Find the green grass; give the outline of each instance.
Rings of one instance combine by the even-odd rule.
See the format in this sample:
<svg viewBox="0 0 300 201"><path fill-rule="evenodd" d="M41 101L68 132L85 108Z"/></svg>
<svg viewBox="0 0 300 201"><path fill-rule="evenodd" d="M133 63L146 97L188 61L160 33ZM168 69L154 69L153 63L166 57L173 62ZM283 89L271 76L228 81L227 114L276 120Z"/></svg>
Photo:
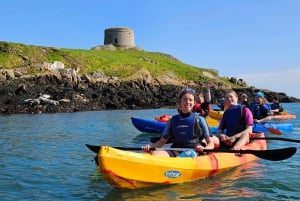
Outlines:
<svg viewBox="0 0 300 201"><path fill-rule="evenodd" d="M64 63L66 68L73 68L80 67L80 73L90 73L96 71L101 71L108 76L116 76L122 78L127 77L142 69L146 68L153 76L164 75L171 72L179 78L183 80L190 80L199 81L207 78L203 77L203 71L207 71L218 77L217 72L211 69L206 69L193 66L183 63L170 55L156 52L152 52L133 50L123 50L117 49L116 51L100 50L71 49L33 46L14 43L2 42L0 40L0 68L17 68L23 66L38 66L35 64L41 64L45 62L53 63L55 61L60 61ZM33 68L30 72L37 72Z"/></svg>
<svg viewBox="0 0 300 201"><path fill-rule="evenodd" d="M167 72L172 72L181 78L194 79L198 78L202 73L204 69L199 68L183 63L172 57L164 54L152 52L139 51L131 50L123 51L125 50L110 51L102 50L63 50L69 53L72 57L77 58L81 58L80 62L86 65L82 72L89 73L95 71L100 70L109 76L125 77L130 75L143 68L146 68L153 76L165 74ZM216 74L215 72L211 71L211 73Z"/></svg>

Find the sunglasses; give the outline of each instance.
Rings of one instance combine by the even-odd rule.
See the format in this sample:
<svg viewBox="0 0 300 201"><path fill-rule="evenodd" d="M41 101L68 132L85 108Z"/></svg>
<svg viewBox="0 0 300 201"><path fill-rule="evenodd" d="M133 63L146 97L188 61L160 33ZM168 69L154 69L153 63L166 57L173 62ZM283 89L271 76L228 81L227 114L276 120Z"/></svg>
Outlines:
<svg viewBox="0 0 300 201"><path fill-rule="evenodd" d="M195 94L195 90L190 88L186 88L182 89L182 92L186 92L190 93Z"/></svg>

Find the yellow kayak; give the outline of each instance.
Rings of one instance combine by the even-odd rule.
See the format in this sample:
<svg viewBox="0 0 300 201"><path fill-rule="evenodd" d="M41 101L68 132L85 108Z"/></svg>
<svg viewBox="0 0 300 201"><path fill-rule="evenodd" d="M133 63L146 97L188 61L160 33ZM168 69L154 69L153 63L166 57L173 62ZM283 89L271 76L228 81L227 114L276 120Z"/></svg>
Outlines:
<svg viewBox="0 0 300 201"><path fill-rule="evenodd" d="M214 119L219 120L222 118L224 111L222 111L210 110L208 114L208 116Z"/></svg>
<svg viewBox="0 0 300 201"><path fill-rule="evenodd" d="M214 175L257 159L256 155L248 154L237 155L233 153L209 152L208 154L192 158L174 157L167 158L167 157L154 156L147 153L139 152L126 151L107 146L101 146L98 153L99 170L105 180L115 188L128 189L134 189L159 185L174 184L193 181ZM249 144L242 148L249 151L253 150L267 150L267 144L265 139L255 139ZM264 133L257 133L256 137L264 137Z"/></svg>
<svg viewBox="0 0 300 201"><path fill-rule="evenodd" d="M213 127L215 127L219 125L219 121L208 116L205 118L208 125L208 126Z"/></svg>

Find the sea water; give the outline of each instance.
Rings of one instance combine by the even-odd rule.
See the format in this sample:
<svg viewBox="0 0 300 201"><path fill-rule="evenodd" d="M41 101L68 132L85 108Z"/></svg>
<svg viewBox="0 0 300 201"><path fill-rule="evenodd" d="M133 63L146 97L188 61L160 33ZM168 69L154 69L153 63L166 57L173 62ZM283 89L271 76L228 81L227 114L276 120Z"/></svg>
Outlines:
<svg viewBox="0 0 300 201"><path fill-rule="evenodd" d="M102 179L93 160L94 154L84 144L132 147L139 147L147 143L153 135L142 133L135 129L130 120L132 116L152 119L163 114L176 114L176 109L156 109L154 110L129 110L84 112L51 114L20 115L0 116L0 200L5 201L18 200L90 200L133 200L137 201L172 200L298 200L300 196L300 144L282 141L268 141L269 149L283 148L293 146L298 148L298 152L292 157L283 161L270 161L261 159L247 164L221 174L193 182L175 185L134 190L122 190L114 189ZM295 103L283 104L285 110L297 115L296 119L287 120L282 122L293 123L294 131L283 132L282 137L294 139L300 139L300 104ZM276 137L270 133L266 136Z"/></svg>

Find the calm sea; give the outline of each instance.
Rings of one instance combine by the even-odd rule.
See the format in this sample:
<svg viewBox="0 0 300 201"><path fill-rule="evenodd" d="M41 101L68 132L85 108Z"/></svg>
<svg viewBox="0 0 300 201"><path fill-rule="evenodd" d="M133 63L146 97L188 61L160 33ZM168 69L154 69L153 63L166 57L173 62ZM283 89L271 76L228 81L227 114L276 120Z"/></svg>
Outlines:
<svg viewBox="0 0 300 201"><path fill-rule="evenodd" d="M274 162L261 159L219 175L204 179L195 182L176 185L135 190L122 190L114 189L103 180L97 170L93 160L94 154L86 148L85 144L137 147L149 142L150 134L144 134L135 129L131 123L130 117L133 116L152 119L156 116L164 114L176 114L176 109L158 109L156 110L138 110L104 111L70 113L52 114L24 115L0 116L0 200L5 201L18 200L57 200L61 201L66 200L110 200L114 201L121 200L149 201L158 200L263 200L299 200L300 194L300 144L281 141L269 141L269 148L273 149L294 146L298 148L298 152L291 158L287 160ZM294 130L290 132L283 132L282 137L300 139L300 104L283 104L284 108L291 113L295 113L299 118L287 121L294 124Z"/></svg>

